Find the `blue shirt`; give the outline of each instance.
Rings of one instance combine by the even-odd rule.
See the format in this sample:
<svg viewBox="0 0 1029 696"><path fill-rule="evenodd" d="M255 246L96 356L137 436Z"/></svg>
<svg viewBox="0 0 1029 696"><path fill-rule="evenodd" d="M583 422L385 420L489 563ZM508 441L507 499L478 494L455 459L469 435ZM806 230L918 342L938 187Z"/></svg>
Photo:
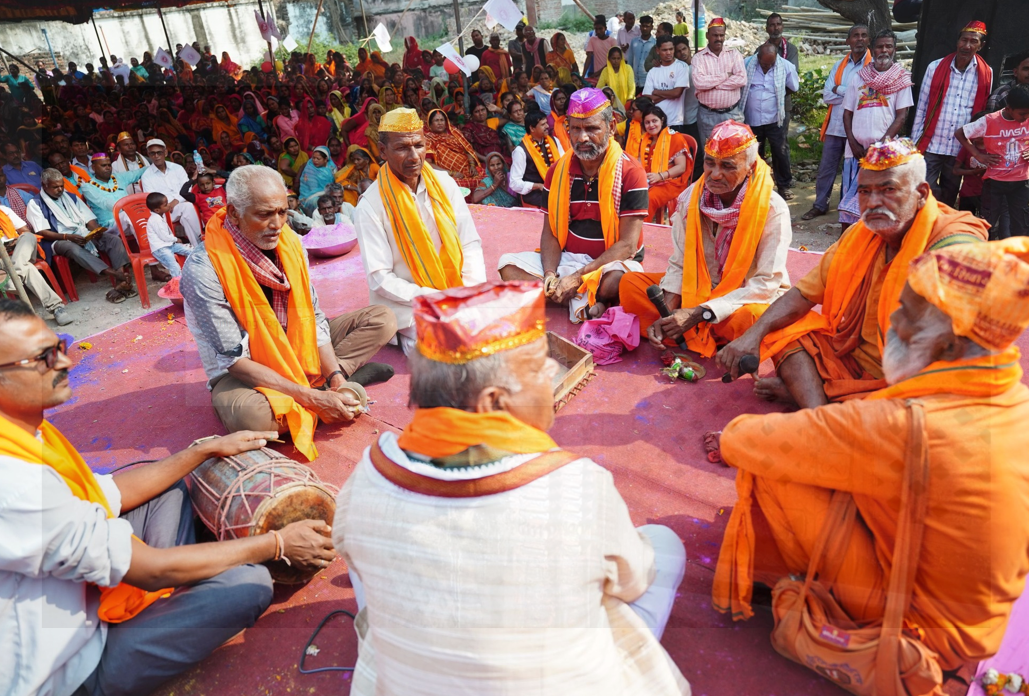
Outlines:
<svg viewBox="0 0 1029 696"><path fill-rule="evenodd" d="M650 38L645 40L639 37L633 38L631 42L629 51L631 58L630 64L633 70L636 85L640 87L644 86L646 81L647 71L645 68L645 62L650 51L656 44L656 36L652 34Z"/></svg>
<svg viewBox="0 0 1029 696"><path fill-rule="evenodd" d="M8 184L26 184L36 187L37 189L41 187L41 169L40 165L30 161L23 160L19 169L10 164L4 165L3 170L7 177Z"/></svg>
<svg viewBox="0 0 1029 696"><path fill-rule="evenodd" d="M18 196L23 202L26 207L28 202L32 197L29 193L8 187L6 190L6 195L0 196L0 205L2 205L13 209L10 203L11 196Z"/></svg>
<svg viewBox="0 0 1029 696"><path fill-rule="evenodd" d="M28 94L34 91L34 87L33 82L23 75L19 75L17 79L10 75L0 76L0 81L7 85L12 95L21 102L25 101Z"/></svg>
<svg viewBox="0 0 1029 696"><path fill-rule="evenodd" d="M96 218L99 225L112 229L116 226L113 214L113 207L119 200L129 195L129 187L137 182L147 169L141 168L132 171L113 173L110 180L106 184L94 178L88 181L79 182L79 189ZM101 186L108 189L116 187L115 191L102 191Z"/></svg>

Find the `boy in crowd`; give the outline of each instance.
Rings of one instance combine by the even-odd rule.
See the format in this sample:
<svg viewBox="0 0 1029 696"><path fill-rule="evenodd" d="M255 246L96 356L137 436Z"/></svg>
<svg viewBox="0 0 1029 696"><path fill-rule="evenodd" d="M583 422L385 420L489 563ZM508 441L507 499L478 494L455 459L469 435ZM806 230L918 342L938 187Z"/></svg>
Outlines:
<svg viewBox="0 0 1029 696"><path fill-rule="evenodd" d="M215 173L207 171L196 177L195 183L191 181L183 185L180 195L188 202L193 203L197 206L201 222L201 227L205 228L209 220L213 217L215 213L226 205L226 195L224 186L215 186Z"/></svg>
<svg viewBox="0 0 1029 696"><path fill-rule="evenodd" d="M176 259L176 255L188 257L194 248L190 245L183 243L176 238L166 219L166 215L171 209L168 199L164 194L155 192L148 194L146 201L147 207L152 212L146 227L146 233L152 254L165 268L173 278L181 276L181 271Z"/></svg>
<svg viewBox="0 0 1029 696"><path fill-rule="evenodd" d="M984 180L983 200L984 216L991 226L990 239L998 239L1010 236L1029 236L1029 85L1020 85L1010 90L1005 108L956 129L955 136L971 155L987 165ZM998 224L1005 208L1008 212L1009 230L1000 229ZM978 147L973 141L983 138L984 148Z"/></svg>

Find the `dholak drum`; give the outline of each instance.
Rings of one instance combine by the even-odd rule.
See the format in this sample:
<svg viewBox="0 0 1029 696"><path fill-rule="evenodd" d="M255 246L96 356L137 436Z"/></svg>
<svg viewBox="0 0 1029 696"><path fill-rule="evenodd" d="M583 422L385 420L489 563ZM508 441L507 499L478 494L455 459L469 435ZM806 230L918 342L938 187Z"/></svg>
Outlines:
<svg viewBox="0 0 1029 696"><path fill-rule="evenodd" d="M189 488L194 509L206 526L221 540L260 535L283 527L293 522L308 519L320 519L331 525L335 511L335 489L320 480L312 470L267 447L233 456L209 458L192 472ZM273 579L277 583L295 584L309 581L317 571L305 572L279 561L266 563Z"/></svg>

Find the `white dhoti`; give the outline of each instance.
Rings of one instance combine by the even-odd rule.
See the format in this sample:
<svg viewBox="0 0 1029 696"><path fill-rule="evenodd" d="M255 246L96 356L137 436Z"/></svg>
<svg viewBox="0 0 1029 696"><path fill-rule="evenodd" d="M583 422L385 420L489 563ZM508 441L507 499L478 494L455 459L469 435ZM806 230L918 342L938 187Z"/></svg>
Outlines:
<svg viewBox="0 0 1029 696"><path fill-rule="evenodd" d="M180 201L170 212L171 220L181 224L191 244L195 247L201 243L202 229L199 217L193 204L186 201Z"/></svg>
<svg viewBox="0 0 1029 696"><path fill-rule="evenodd" d="M542 280L544 273L540 252L505 253L498 262L498 270L508 266L513 266ZM590 255L562 251L557 271L559 277L564 277L579 270L595 260ZM568 301L570 321L575 324L580 323L588 318L590 304L587 292L582 291ZM601 278L611 271L630 272L643 272L643 267L639 262L632 260L610 262L601 267Z"/></svg>

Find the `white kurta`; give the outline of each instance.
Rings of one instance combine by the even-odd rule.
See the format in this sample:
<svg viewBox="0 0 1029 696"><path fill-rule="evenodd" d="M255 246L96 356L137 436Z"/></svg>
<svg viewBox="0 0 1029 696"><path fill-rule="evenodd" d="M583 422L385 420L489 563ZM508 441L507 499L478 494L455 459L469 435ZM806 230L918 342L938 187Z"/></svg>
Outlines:
<svg viewBox="0 0 1029 696"><path fill-rule="evenodd" d="M354 213L354 220L370 294L370 303L388 306L396 316L399 334L413 341L415 337L412 303L415 297L436 293L436 288L417 286L400 253L376 180L362 195ZM447 173L436 171L437 176L454 209L457 231L463 251L462 278L465 286L480 284L487 280L481 243L469 210L455 182ZM424 180L420 178L414 198L416 206L436 249L440 249L441 241Z"/></svg>
<svg viewBox="0 0 1029 696"><path fill-rule="evenodd" d="M609 472L587 458L580 459L515 490L476 498L445 498L412 493L386 480L370 462L368 449L339 494L333 528L334 544L362 585L366 606L358 613L359 655L351 693L358 696L432 696L454 694L560 696L689 696L690 687L652 632L629 605L646 591L655 573L655 552L648 538L635 529ZM479 477L511 469L536 455L517 455L471 470L443 470L409 459L396 443L396 436L387 432L378 440L384 453L398 465L421 474L441 478Z"/></svg>

